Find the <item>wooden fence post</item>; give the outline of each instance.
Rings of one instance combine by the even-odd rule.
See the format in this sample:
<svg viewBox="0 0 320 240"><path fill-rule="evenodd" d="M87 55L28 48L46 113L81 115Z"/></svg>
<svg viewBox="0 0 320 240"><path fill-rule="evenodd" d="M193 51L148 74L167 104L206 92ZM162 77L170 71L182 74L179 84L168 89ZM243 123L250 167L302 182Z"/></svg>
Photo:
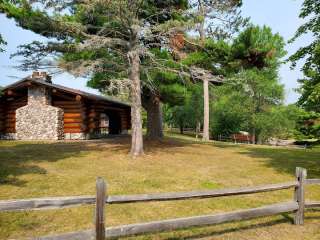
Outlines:
<svg viewBox="0 0 320 240"><path fill-rule="evenodd" d="M95 224L96 240L105 240L105 211L104 213L105 208L106 190L106 185L103 179L104 178L98 177L96 181L96 200L95 219Z"/></svg>
<svg viewBox="0 0 320 240"><path fill-rule="evenodd" d="M296 176L297 180L299 183L297 187L295 188L295 192L294 197L295 195L295 201L297 201L298 205L298 209L295 214L294 220L294 224L297 225L303 225L304 223L304 218L305 198L305 184L307 173L306 169L298 167L296 169Z"/></svg>

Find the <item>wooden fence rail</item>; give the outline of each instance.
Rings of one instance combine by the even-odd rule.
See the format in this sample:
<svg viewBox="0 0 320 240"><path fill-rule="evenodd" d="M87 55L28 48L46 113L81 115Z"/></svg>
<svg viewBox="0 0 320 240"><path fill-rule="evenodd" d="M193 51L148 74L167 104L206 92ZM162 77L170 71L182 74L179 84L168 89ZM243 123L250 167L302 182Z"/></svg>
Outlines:
<svg viewBox="0 0 320 240"><path fill-rule="evenodd" d="M306 170L301 168L296 168L296 181L284 183L259 186L216 190L168 193L129 195L122 195L106 196L106 184L102 178L98 178L96 186L97 193L96 196L82 196L66 197L40 198L16 200L0 201L0 212L26 210L39 210L70 207L86 204L95 204L95 230L88 230L37 238L35 239L52 240L67 240L75 239L79 240L92 239L101 240L106 238L132 236L140 234L181 229L190 227L203 226L228 222L233 221L244 220L284 213L294 213L294 224L299 225L304 224L304 212L306 208L315 208L320 207L320 202L305 202L305 185L314 184L320 184L320 179L306 179ZM158 221L118 226L105 228L105 203L110 204L119 204L139 202L158 201L166 201L192 199L221 197L239 195L243 195L281 190L295 188L293 200L289 202L270 205L257 208L236 211L211 215L199 216Z"/></svg>
<svg viewBox="0 0 320 240"><path fill-rule="evenodd" d="M287 189L298 186L298 180L286 183L265 185L261 186L226 189L219 190L197 191L188 192L166 193L150 194L128 195L115 195L106 197L105 202L108 204L120 204L137 202L160 201L183 200L201 198L210 198L227 196L252 194L257 193L274 191ZM20 200L16 200L0 201L0 211L32 210L49 209L75 206L87 204L94 204L96 200L96 196L75 196L73 197L65 197L43 198L39 198Z"/></svg>

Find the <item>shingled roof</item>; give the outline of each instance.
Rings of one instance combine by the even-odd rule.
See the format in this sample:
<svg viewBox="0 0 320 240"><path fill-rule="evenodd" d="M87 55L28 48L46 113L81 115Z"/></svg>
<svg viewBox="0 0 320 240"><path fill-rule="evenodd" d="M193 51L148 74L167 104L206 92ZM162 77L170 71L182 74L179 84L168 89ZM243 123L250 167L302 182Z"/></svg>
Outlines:
<svg viewBox="0 0 320 240"><path fill-rule="evenodd" d="M91 100L98 101L102 101L109 102L124 106L130 107L132 106L128 103L127 103L120 101L108 96L97 95L71 88L56 84L54 84L50 81L42 79L33 78L32 75L14 83L3 88L2 91L11 90L22 86L28 83L33 83L43 85L50 88L59 90L68 93L72 94L79 95L84 98Z"/></svg>

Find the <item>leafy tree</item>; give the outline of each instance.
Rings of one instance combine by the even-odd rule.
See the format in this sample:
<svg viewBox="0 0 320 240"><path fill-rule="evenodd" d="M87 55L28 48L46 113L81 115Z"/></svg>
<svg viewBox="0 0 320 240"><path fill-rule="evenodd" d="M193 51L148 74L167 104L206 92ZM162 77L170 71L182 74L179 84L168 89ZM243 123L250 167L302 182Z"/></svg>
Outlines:
<svg viewBox="0 0 320 240"><path fill-rule="evenodd" d="M298 61L304 59L305 59L305 63L302 68L305 78L299 80L301 86L299 90L301 95L298 101L298 104L308 110L312 110L320 113L320 9L318 0L305 0L303 4L301 9L300 18L307 19L306 23L299 27L294 36L290 41L291 43L300 37L308 33L312 33L313 37L313 41L309 45L302 47L294 54L288 60L292 62L292 67L296 67Z"/></svg>
<svg viewBox="0 0 320 240"><path fill-rule="evenodd" d="M202 86L198 84L193 85L189 85L186 89L185 97L182 103L178 104L171 105L166 103L164 110L165 122L171 126L178 127L183 135L183 129L186 128L199 129L199 125L202 117L203 117L203 105Z"/></svg>
<svg viewBox="0 0 320 240"><path fill-rule="evenodd" d="M286 139L294 136L297 122L296 110L294 106L273 106L268 112L264 112L256 115L256 127L259 134L258 139L260 143L265 142L271 137Z"/></svg>
<svg viewBox="0 0 320 240"><path fill-rule="evenodd" d="M169 42L172 32L177 27L182 27L185 23L180 19L172 19L186 3L185 1L134 1L86 0L82 1L64 0L49 1L45 0L33 1L19 1L1 0L0 5L0 11L5 13L9 17L14 18L20 26L57 41L51 41L45 44L34 43L23 47L20 53L39 62L50 54L61 53L65 54L60 65L72 72L84 75L96 73L96 69L103 69L103 73L109 77L128 81L130 86L130 94L132 105L131 117L132 121L132 134L131 155L136 156L143 154L142 124L141 117L141 61L149 58L153 63L157 64L156 58L150 49L159 45L160 39L163 48ZM155 66L149 65L149 69Z"/></svg>
<svg viewBox="0 0 320 240"><path fill-rule="evenodd" d="M245 98L247 99L241 104L245 103L244 107L247 107L248 115L247 119L251 134L258 138L260 135L258 124L259 120L258 117L263 113L269 112L271 107L274 106L281 105L284 97L284 87L279 82L277 74L273 71L269 69L259 70L254 68L252 69L246 70L239 73L235 76L234 81L229 83L233 84L232 89L237 92L242 94L244 99Z"/></svg>
<svg viewBox="0 0 320 240"><path fill-rule="evenodd" d="M216 139L219 134L228 136L233 133L241 131L247 131L252 133L252 129L254 128L257 142L262 143L267 141L270 137L281 138L287 138L296 136L298 126L300 109L293 105L287 106L282 105L272 101L260 106L264 109L258 112L254 112L252 107L253 105L252 99L248 97L246 93L240 89L236 91L229 86L225 86L220 89L217 100L212 105L212 113L215 117L212 121L212 126L211 130Z"/></svg>
<svg viewBox="0 0 320 240"><path fill-rule="evenodd" d="M250 116L251 116L249 104L250 104L249 99L241 92L235 91L228 86L224 86L213 92L216 98L211 104L211 113L214 117L211 118L211 135L216 138L220 135L228 136L234 133L241 131L248 131L249 129Z"/></svg>
<svg viewBox="0 0 320 240"><path fill-rule="evenodd" d="M296 113L297 120L297 124L295 136L300 140L314 138L320 139L320 114L316 112L303 110L304 109L299 109Z"/></svg>
<svg viewBox="0 0 320 240"><path fill-rule="evenodd" d="M223 48L225 52L224 57L221 62L221 72L226 72L228 80L224 82L225 86L214 92L216 99L212 111L216 119L212 121L213 126L212 129L213 134L228 134L242 130L248 131L257 138L257 142L265 140L260 138L264 135L259 123L262 122L264 114L270 113L273 108L282 104L284 93L284 87L279 83L278 69L281 63L281 58L285 55L283 38L278 34L273 34L270 28L250 25L236 37L229 47L225 44L220 44Z"/></svg>

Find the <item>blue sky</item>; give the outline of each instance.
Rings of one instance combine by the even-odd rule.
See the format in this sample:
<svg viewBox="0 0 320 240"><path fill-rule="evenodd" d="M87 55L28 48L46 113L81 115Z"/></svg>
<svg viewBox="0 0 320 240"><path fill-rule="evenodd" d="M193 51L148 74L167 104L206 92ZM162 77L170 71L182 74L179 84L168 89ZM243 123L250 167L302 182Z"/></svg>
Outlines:
<svg viewBox="0 0 320 240"><path fill-rule="evenodd" d="M244 16L251 17L251 21L255 24L262 25L267 25L271 27L274 32L279 32L287 42L294 34L298 26L299 26L304 22L298 17L303 0L243 0L244 2L242 10ZM17 65L17 59L10 59L10 55L16 51L18 45L28 43L34 40L45 40L45 39L29 31L16 27L14 21L6 18L5 16L0 14L0 31L8 43L5 53L0 53L0 85L4 86L14 82L30 74L30 72L22 72L12 67ZM294 103L299 96L293 89L297 87L297 79L302 77L299 66L294 70L290 70L289 65L287 64L282 66L280 71L281 81L285 85L286 91L286 103ZM53 80L55 83L82 90L96 93L96 91L86 87L86 79L80 78L75 78L68 74L64 74L60 75L54 76ZM287 45L288 56L296 51L300 47L308 44L311 40L311 36L306 36L301 38L293 44Z"/></svg>

